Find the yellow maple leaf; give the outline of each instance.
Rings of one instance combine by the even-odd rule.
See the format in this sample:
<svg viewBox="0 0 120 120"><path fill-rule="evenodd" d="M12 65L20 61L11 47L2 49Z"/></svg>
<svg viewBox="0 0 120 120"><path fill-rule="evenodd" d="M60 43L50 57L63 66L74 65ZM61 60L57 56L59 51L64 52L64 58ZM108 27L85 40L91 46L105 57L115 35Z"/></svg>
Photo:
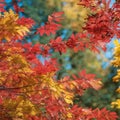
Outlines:
<svg viewBox="0 0 120 120"><path fill-rule="evenodd" d="M119 41L117 40L119 39L116 39L113 41L116 46L120 45Z"/></svg>
<svg viewBox="0 0 120 120"><path fill-rule="evenodd" d="M7 39L5 40L9 41L14 38L16 39L20 39L21 37L25 36L28 31L29 33L29 30L26 26L20 25L17 23L17 21L19 18L18 14L14 13L11 9L9 12L4 12L4 14L2 15L0 15L0 40Z"/></svg>
<svg viewBox="0 0 120 120"><path fill-rule="evenodd" d="M115 108L120 109L120 99L117 99L117 100L111 103L111 106L112 108L117 107Z"/></svg>

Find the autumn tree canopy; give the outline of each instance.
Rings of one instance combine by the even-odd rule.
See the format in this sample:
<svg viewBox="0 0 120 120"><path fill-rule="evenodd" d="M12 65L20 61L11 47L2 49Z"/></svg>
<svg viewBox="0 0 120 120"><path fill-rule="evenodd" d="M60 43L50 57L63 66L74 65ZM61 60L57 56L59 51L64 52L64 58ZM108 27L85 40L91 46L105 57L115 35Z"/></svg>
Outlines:
<svg viewBox="0 0 120 120"><path fill-rule="evenodd" d="M1 0L0 3L0 68L0 116L1 120L81 120L94 120L92 119L101 120L117 120L118 116L115 112L108 111L106 108L100 109L84 108L73 103L74 95L83 95L86 89L91 88L98 90L102 87L101 79L97 78L94 74L88 73L84 70L78 71L78 75L73 74L71 79L68 75L59 79L57 79L56 75L61 66L57 63L57 59L51 57L52 54L51 50L60 54L64 54L68 48L76 52L84 51L85 49L89 49L94 52L99 52L99 48L105 49L105 45L109 42L111 38L115 36L119 38L120 36L119 26L120 18L120 14L119 10L120 3L116 2L111 8L109 5L110 1L103 0L99 1L93 0L88 1L86 0L80 0L80 2L75 4L79 4L83 8L87 7L93 13L86 18L85 26L82 27L83 31L75 34L74 33L65 41L62 40L61 36L53 39L50 39L48 43L44 44L36 43L38 44L33 45L30 43L24 43L24 38L30 35L30 36L38 34L41 36L45 35L49 36L56 33L62 26L61 23L64 18L63 17L64 12L54 12L48 16L48 21L42 26L38 26L33 34L31 30L35 25L34 19L19 16L19 12L23 12L23 9L18 6L19 0L12 0L11 3L13 6L13 10L11 9L7 11L4 9L5 5L5 1ZM44 56L47 59L43 62L38 59L40 55Z"/></svg>

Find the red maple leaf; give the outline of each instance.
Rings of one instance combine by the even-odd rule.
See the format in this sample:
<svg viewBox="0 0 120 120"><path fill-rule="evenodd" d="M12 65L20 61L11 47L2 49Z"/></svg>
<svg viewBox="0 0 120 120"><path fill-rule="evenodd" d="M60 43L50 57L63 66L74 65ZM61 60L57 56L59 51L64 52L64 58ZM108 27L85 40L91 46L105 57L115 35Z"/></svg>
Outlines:
<svg viewBox="0 0 120 120"><path fill-rule="evenodd" d="M5 7L5 2L6 1L2 0L0 2L0 12L5 12L4 5Z"/></svg>
<svg viewBox="0 0 120 120"><path fill-rule="evenodd" d="M52 14L53 15L48 16L48 22L45 23L45 25L38 28L36 33L41 35L42 37L43 34L50 35L52 33L53 34L57 33L55 32L60 29L61 25L57 23L60 22L62 20L62 16L63 12L56 12Z"/></svg>
<svg viewBox="0 0 120 120"><path fill-rule="evenodd" d="M50 39L50 44L51 48L54 48L56 50L54 51L59 51L61 53L66 52L66 46L64 42L62 42L62 38L61 37L57 37L54 41L53 38L51 41Z"/></svg>

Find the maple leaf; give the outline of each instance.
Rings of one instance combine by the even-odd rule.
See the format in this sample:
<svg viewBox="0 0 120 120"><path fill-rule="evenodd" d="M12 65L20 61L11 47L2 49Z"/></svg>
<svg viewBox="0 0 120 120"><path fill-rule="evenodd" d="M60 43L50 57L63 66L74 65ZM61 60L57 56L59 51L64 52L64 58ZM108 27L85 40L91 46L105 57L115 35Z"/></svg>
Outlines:
<svg viewBox="0 0 120 120"><path fill-rule="evenodd" d="M61 53L67 52L66 51L66 45L65 45L63 41L62 43L62 38L61 37L57 37L54 41L53 39L49 41L51 42L49 43L51 47L55 49L55 51L57 51Z"/></svg>
<svg viewBox="0 0 120 120"><path fill-rule="evenodd" d="M89 17L89 19L85 28L88 32L89 33L91 34L91 39L95 39L93 40L97 43L98 40L102 42L109 42L110 40L110 38L112 38L114 34L113 33L113 29L111 28L111 24L110 20L111 22L111 17L109 17L109 13L105 13L104 11L100 11L100 12L93 16Z"/></svg>
<svg viewBox="0 0 120 120"><path fill-rule="evenodd" d="M2 0L0 2L0 13L3 12L5 12L4 5L5 7L5 2L6 1Z"/></svg>
<svg viewBox="0 0 120 120"><path fill-rule="evenodd" d="M28 28L31 28L35 23L33 19L29 18L21 17L23 18L19 18L16 22L17 22L17 24L24 26Z"/></svg>
<svg viewBox="0 0 120 120"><path fill-rule="evenodd" d="M90 47L89 44L89 42L87 38L87 34L85 33L76 33L78 34L73 35L75 34L72 34L66 43L66 44L68 47L69 48L74 50L74 52L78 52L79 50L83 50ZM86 43L87 43L87 44L86 45Z"/></svg>
<svg viewBox="0 0 120 120"><path fill-rule="evenodd" d="M49 35L48 36L52 33L53 34L55 34L57 30L60 30L58 29L62 26L59 24L55 24L57 23L51 22L50 23L48 22L46 23L45 24L45 25L39 28L38 27L37 34L39 33L42 37L43 34Z"/></svg>
<svg viewBox="0 0 120 120"><path fill-rule="evenodd" d="M99 80L101 79L96 79L94 74L87 74L85 70L83 70L79 73L79 77L78 77L74 75L72 75L72 76L74 80L77 84L76 83L76 88L78 92L78 94L82 95L85 89L92 88L94 88L96 90L100 89L102 85L101 81Z"/></svg>
<svg viewBox="0 0 120 120"><path fill-rule="evenodd" d="M79 42L77 37L73 34L72 34L66 43L66 45L70 48L75 48L77 46L78 42Z"/></svg>
<svg viewBox="0 0 120 120"><path fill-rule="evenodd" d="M111 112L107 110L106 109L106 108L101 109L101 110L97 108L93 110L92 109L91 115L88 115L87 119L89 120L93 119L102 120L112 120L110 119L115 120L118 118L118 117L116 113L115 112Z"/></svg>
<svg viewBox="0 0 120 120"><path fill-rule="evenodd" d="M48 18L48 22L45 23L45 25L38 28L36 33L41 35L42 37L43 34L50 35L52 33L53 34L57 33L55 32L60 29L61 25L57 23L59 22L63 19L61 17L63 13L64 12L56 12L54 13L50 16Z"/></svg>
<svg viewBox="0 0 120 120"><path fill-rule="evenodd" d="M111 103L112 108L115 108L120 109L120 99L117 99L117 100Z"/></svg>
<svg viewBox="0 0 120 120"><path fill-rule="evenodd" d="M49 16L48 17L48 21L51 22L59 22L64 19L61 17L64 13L65 12L55 12L53 13Z"/></svg>
<svg viewBox="0 0 120 120"><path fill-rule="evenodd" d="M118 40L114 40L115 47L114 52L114 60L112 60L112 64L116 67L120 66L120 59L119 58L120 52L119 48L120 50L120 44Z"/></svg>
<svg viewBox="0 0 120 120"><path fill-rule="evenodd" d="M29 29L32 25L30 24L29 26L27 22L26 24L27 18L26 20L25 18L26 21L21 21L20 25L19 23L19 19L18 14L16 14L11 10L8 12L4 12L4 15L1 15L0 18L0 27L3 29L0 29L0 40L5 39L8 41L10 41L12 39L22 39L27 33L28 31L29 33ZM30 18L29 20L28 18L28 22L30 21L31 22ZM22 26L21 23L22 23L25 22ZM22 18L21 20L23 20Z"/></svg>
<svg viewBox="0 0 120 120"><path fill-rule="evenodd" d="M17 1L15 1L17 0L12 0L14 10L16 13L23 12L24 12L24 9L19 7L18 3L19 4L18 2L22 1L21 0Z"/></svg>

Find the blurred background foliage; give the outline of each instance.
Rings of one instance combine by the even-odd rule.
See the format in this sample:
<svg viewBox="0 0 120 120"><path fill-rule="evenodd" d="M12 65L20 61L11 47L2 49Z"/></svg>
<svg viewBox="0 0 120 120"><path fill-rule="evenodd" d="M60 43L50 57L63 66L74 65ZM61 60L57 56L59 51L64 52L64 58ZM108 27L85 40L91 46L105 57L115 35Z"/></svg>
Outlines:
<svg viewBox="0 0 120 120"><path fill-rule="evenodd" d="M96 54L90 51L91 50L80 51L76 53L75 54L72 50L68 50L65 54L60 55L59 53L53 53L53 58L58 58L58 62L60 63L60 70L57 75L58 79L64 76L69 75L76 74L83 69L86 69L87 72L96 74L97 78L101 78L103 82L103 86L101 90L97 91L90 89L88 89L82 97L76 95L74 102L85 107L89 107L94 108L98 107L100 108L107 107L107 108L112 110L111 105L110 107L111 102L115 100L116 98L120 97L120 95L115 93L115 89L117 88L116 84L112 82L112 78L116 73L116 69L111 66L110 64L110 60L112 59L112 55L111 54L111 58L107 58L106 57L104 52L102 50L100 54ZM42 37L38 35L30 36L25 38L25 42L31 42L34 44L38 42L45 44L52 38L54 38L58 36L61 36L65 41L72 33L83 32L82 27L84 27L85 26L86 18L93 13L91 13L90 9L82 7L82 6L76 4L80 1L78 0L23 0L23 1L22 5L25 10L24 14L26 17L30 17L34 19L37 25L33 28L32 32L34 33L35 32L35 28L38 26L44 25L44 24L47 20L48 15L56 11L64 11L64 19L62 23L63 27L58 31L56 35L52 35L48 37L46 35L42 36ZM106 69L104 62L109 64ZM120 115L120 111L116 111L119 113Z"/></svg>

